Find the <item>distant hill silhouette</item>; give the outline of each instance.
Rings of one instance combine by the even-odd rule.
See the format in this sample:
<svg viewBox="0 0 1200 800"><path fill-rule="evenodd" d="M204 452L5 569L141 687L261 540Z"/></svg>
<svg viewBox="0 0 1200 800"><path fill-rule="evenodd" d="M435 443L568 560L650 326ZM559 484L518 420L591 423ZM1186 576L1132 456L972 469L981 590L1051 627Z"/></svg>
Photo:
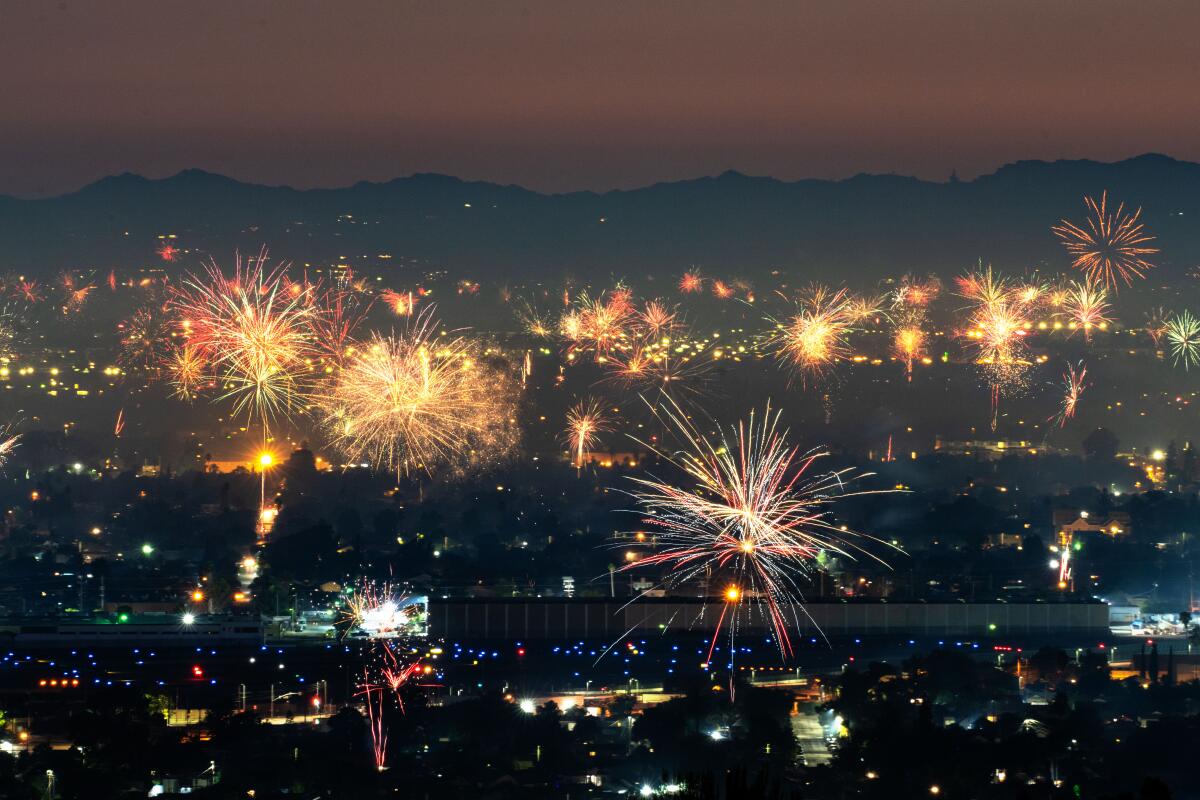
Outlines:
<svg viewBox="0 0 1200 800"><path fill-rule="evenodd" d="M277 257L300 263L327 264L345 256L352 265L385 264L399 272L440 267L457 276L506 281L554 279L568 273L579 279L676 275L691 264L713 274L753 278L781 269L793 280L822 279L862 284L910 270L955 273L981 259L1011 271L1043 265L1061 271L1068 261L1049 229L1060 217L1082 218L1082 196L1109 190L1110 200L1144 208L1144 219L1162 249L1157 277L1172 280L1200 261L1200 165L1159 155L1145 155L1114 163L1090 161L1021 161L970 181L933 182L888 175L861 175L841 181L805 180L790 182L735 173L604 193L543 194L517 187L425 174L334 189L299 190L250 184L193 169L159 181L128 174L106 178L69 195L29 201L0 195L0 269L40 275L66 268L127 268L160 264L154 254L158 234L175 233L181 246L198 250L178 265L192 268L204 252L226 259L234 249L253 250L266 243Z"/></svg>

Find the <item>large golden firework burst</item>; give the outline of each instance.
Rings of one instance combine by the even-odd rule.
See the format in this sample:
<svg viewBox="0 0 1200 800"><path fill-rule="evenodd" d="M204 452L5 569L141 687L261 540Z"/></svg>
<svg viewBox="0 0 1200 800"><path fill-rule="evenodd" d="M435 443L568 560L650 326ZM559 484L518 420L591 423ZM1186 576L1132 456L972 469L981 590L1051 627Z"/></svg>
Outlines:
<svg viewBox="0 0 1200 800"><path fill-rule="evenodd" d="M327 394L318 400L330 440L351 462L364 462L402 474L417 471L464 471L471 467L494 462L511 455L519 439L515 410L520 386L506 365L482 352L479 346L465 338L440 334L431 314L423 313L403 332L386 336L376 334L356 348L337 375Z"/></svg>

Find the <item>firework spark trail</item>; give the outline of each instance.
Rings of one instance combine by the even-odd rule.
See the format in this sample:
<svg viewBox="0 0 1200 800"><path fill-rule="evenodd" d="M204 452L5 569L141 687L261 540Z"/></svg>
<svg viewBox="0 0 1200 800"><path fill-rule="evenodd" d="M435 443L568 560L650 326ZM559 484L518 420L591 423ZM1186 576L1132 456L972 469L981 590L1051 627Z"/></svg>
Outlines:
<svg viewBox="0 0 1200 800"><path fill-rule="evenodd" d="M717 298L722 300L732 298L735 293L734 288L724 281L719 279L714 279L711 283L713 295Z"/></svg>
<svg viewBox="0 0 1200 800"><path fill-rule="evenodd" d="M352 461L366 461L400 474L420 469L430 474L440 468L456 471L506 458L517 442L516 407L520 384L504 365L496 365L471 342L463 338L442 336L429 308L404 331L388 336L375 335L360 346L338 373L330 390L316 401L323 412L330 441Z"/></svg>
<svg viewBox="0 0 1200 800"><path fill-rule="evenodd" d="M18 445L21 435L12 433L10 426L5 426L0 432L0 467L3 467L7 462Z"/></svg>
<svg viewBox="0 0 1200 800"><path fill-rule="evenodd" d="M384 706L385 692L384 688L371 683L368 671L364 668L362 681L357 695L364 697L367 710L368 724L372 740L372 749L375 766L378 771L383 771L386 767L387 745L387 731L384 721Z"/></svg>
<svg viewBox="0 0 1200 800"><path fill-rule="evenodd" d="M1133 280L1142 278L1155 266L1145 258L1160 251L1149 245L1155 238L1145 231L1144 224L1140 221L1141 208L1129 215L1121 202L1113 213L1107 206L1107 192L1104 191L1099 202L1088 196L1084 200L1088 216L1081 226L1064 219L1051 228L1073 259L1072 267L1084 272L1089 278L1116 291L1120 282L1132 287Z"/></svg>
<svg viewBox="0 0 1200 800"><path fill-rule="evenodd" d="M1067 368L1062 377L1063 396L1059 412L1047 420L1053 422L1060 428L1065 427L1066 422L1074 417L1080 397L1090 384L1086 382L1087 369L1082 361L1077 364L1068 363Z"/></svg>
<svg viewBox="0 0 1200 800"><path fill-rule="evenodd" d="M1186 372L1193 365L1200 364L1200 320L1192 315L1190 311L1185 310L1171 316L1167 321L1165 327L1165 337L1170 347L1174 365L1182 365Z"/></svg>
<svg viewBox="0 0 1200 800"><path fill-rule="evenodd" d="M760 423L754 414L732 429L732 439L722 434L714 440L702 434L676 404L654 411L675 432L683 448L673 453L644 442L640 443L680 470L686 479L682 485L656 478L630 478L638 487L629 492L646 514L642 521L656 530L656 551L622 569L662 566L668 570L667 582L677 585L699 578L728 582L722 592L723 607L709 652L724 627L732 638L743 617L756 608L768 622L783 658L794 654L788 627L804 609L798 581L807 575L820 554L826 551L853 558L855 553L870 553L848 540L853 534L831 522L829 506L834 498L875 493L870 491L846 492L849 470L810 475L810 467L826 453L815 451L804 452L786 443L787 431L779 428L779 413L767 408Z"/></svg>
<svg viewBox="0 0 1200 800"><path fill-rule="evenodd" d="M208 263L205 276L189 276L172 297L172 308L184 319L189 344L215 373L213 377L226 391L219 399L232 399L234 414L244 414L261 425L265 443L269 423L303 407L309 387L312 358L317 354L312 335L313 308L304 292L294 293L283 289L286 264L268 270L265 248L254 258L245 260L238 255L233 278L226 277L215 262Z"/></svg>
<svg viewBox="0 0 1200 800"><path fill-rule="evenodd" d="M598 434L611 429L609 421L601 412L599 400L585 399L580 401L567 412L567 425L564 436L574 455L574 465L577 470L582 469L587 452L599 441Z"/></svg>

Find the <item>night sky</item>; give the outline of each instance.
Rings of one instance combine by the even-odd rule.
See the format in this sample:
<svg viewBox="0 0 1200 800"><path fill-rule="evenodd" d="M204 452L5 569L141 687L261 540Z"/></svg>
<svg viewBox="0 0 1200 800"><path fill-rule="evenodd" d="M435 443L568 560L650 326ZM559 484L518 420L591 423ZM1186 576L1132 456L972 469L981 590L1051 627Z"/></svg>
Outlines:
<svg viewBox="0 0 1200 800"><path fill-rule="evenodd" d="M396 0L377 2L0 2L0 193L36 196L66 192L108 174L132 171L158 178L194 166L257 182L325 187L431 171L558 191L626 187L735 169L785 178L849 176L858 172L894 172L942 180L955 168L966 178L1019 158L1120 158L1149 151L1200 161L1200 60L1196 49L1200 2L849 0L740 3Z"/></svg>

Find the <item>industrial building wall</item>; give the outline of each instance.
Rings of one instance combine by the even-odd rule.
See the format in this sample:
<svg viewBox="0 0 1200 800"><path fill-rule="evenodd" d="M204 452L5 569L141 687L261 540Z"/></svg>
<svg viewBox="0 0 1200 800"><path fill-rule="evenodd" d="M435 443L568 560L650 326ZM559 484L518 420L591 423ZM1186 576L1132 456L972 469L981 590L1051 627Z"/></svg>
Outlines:
<svg viewBox="0 0 1200 800"><path fill-rule="evenodd" d="M441 637L515 639L575 639L612 638L627 633L659 632L666 628L679 631L712 632L722 612L722 602L678 601L667 599L644 600L628 604L604 600L492 599L430 601L430 635ZM1109 627L1108 605L1096 603L1059 603L995 604L851 603L810 603L789 613L791 628L804 634L822 632L825 636L940 635L948 636L1019 635L1052 632L1107 634ZM739 625L744 629L767 630L766 622L756 610L741 607Z"/></svg>

